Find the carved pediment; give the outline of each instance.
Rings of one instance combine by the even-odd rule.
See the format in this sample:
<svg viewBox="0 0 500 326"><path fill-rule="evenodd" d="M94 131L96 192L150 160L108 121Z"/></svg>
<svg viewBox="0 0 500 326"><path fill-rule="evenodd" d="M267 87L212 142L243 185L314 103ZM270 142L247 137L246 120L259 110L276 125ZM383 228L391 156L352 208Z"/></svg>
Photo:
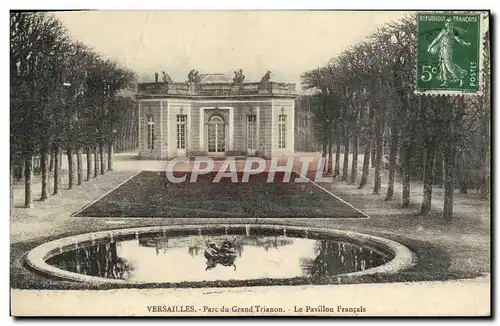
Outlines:
<svg viewBox="0 0 500 326"><path fill-rule="evenodd" d="M204 123L208 123L212 117L217 116L221 117L224 122L230 121L229 120L229 110L227 109L221 109L217 107L216 108L210 109L205 109L204 113L205 118L203 119L205 120Z"/></svg>

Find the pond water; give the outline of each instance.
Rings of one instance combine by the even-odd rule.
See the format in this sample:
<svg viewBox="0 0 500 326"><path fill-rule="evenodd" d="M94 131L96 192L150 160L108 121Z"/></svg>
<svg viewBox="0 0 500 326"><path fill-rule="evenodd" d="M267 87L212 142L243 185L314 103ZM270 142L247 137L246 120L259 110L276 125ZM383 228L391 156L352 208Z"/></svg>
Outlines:
<svg viewBox="0 0 500 326"><path fill-rule="evenodd" d="M274 279L285 279L299 277L305 277L311 280L364 270L384 264L394 257L380 249L352 240L330 236L303 237L282 235L250 235L244 234L180 235L150 234L138 234L117 239L109 238L91 242L77 244L72 248L66 248L60 253L48 259L47 263L64 270L85 275L139 282L187 282Z"/></svg>

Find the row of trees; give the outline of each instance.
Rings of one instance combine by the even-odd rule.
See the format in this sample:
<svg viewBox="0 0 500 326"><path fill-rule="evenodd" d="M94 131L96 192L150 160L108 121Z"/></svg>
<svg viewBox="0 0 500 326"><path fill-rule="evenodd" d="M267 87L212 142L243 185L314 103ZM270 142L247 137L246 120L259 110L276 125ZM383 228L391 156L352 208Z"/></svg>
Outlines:
<svg viewBox="0 0 500 326"><path fill-rule="evenodd" d="M124 102L130 101L119 96L120 91L131 86L136 77L135 73L121 66L115 61L104 58L82 43L72 41L68 33L60 21L50 14L42 12L10 12L10 36L11 52L10 75L11 79L10 96L11 131L10 135L11 155L11 183L14 168L20 164L24 165L25 192L25 207L32 207L32 177L33 157L39 157L42 177L41 201L49 197L51 177L53 180L52 195L58 194L60 187L60 173L62 153L67 153L69 176L69 188L74 187L74 156L75 152L77 169L76 184L83 183L82 166L82 152L86 153L87 174L86 180L113 169L113 148L118 128L126 116L123 112ZM105 151L107 151L107 163L105 159Z"/></svg>
<svg viewBox="0 0 500 326"><path fill-rule="evenodd" d="M402 179L402 198L401 207L408 207L410 203L410 180L416 176L423 180L423 199L421 203L421 214L428 214L431 207L433 186L438 175L444 188L444 203L443 220L451 221L453 213L453 194L457 185L461 192L466 192L471 181L476 181L483 197L489 199L490 183L490 66L489 34L484 35L485 53L483 72L483 96L424 96L414 94L416 58L416 16L410 16L376 30L367 40L349 49L323 66L306 72L302 76L302 81L307 89L316 90L313 100L316 128L321 131L319 139L323 147L323 156L328 156L327 171L351 183L357 183L358 154L361 150L365 154L359 188L367 186L370 161L374 170L373 194L381 194L382 170L387 151L388 173L386 200L392 200L394 196L394 182L398 168ZM341 174L339 159L342 145L344 152L344 162ZM351 175L349 175L348 156L352 153ZM333 163L333 149L337 154Z"/></svg>

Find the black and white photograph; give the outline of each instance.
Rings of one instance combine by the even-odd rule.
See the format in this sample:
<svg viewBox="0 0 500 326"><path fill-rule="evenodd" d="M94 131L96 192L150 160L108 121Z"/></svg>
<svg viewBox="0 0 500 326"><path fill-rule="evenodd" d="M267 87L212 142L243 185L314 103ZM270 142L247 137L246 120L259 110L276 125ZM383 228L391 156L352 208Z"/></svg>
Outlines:
<svg viewBox="0 0 500 326"><path fill-rule="evenodd" d="M89 317L93 316L194 317L230 316L333 317L486 317L491 316L492 238L492 144L491 43L489 11L430 10L408 11L380 10L10 10L10 315L16 317Z"/></svg>

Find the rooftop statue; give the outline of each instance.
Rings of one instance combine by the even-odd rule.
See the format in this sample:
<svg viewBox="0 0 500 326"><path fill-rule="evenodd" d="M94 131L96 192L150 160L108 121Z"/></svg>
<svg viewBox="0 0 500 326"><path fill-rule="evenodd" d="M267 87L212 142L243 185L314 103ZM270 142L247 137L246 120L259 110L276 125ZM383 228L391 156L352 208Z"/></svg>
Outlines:
<svg viewBox="0 0 500 326"><path fill-rule="evenodd" d="M268 70L264 76L262 77L261 82L262 84L269 83L271 78L271 71Z"/></svg>
<svg viewBox="0 0 500 326"><path fill-rule="evenodd" d="M170 76L163 71L162 72L162 78L163 82L168 84L173 82Z"/></svg>
<svg viewBox="0 0 500 326"><path fill-rule="evenodd" d="M188 77L188 82L193 82L193 78L195 70L193 69L189 72Z"/></svg>
<svg viewBox="0 0 500 326"><path fill-rule="evenodd" d="M199 83L201 79L199 72L193 69L189 72L188 77L188 82L191 83Z"/></svg>
<svg viewBox="0 0 500 326"><path fill-rule="evenodd" d="M243 83L244 79L245 79L245 75L243 74L242 69L240 69L235 71L234 70L234 75L233 82L236 83Z"/></svg>

